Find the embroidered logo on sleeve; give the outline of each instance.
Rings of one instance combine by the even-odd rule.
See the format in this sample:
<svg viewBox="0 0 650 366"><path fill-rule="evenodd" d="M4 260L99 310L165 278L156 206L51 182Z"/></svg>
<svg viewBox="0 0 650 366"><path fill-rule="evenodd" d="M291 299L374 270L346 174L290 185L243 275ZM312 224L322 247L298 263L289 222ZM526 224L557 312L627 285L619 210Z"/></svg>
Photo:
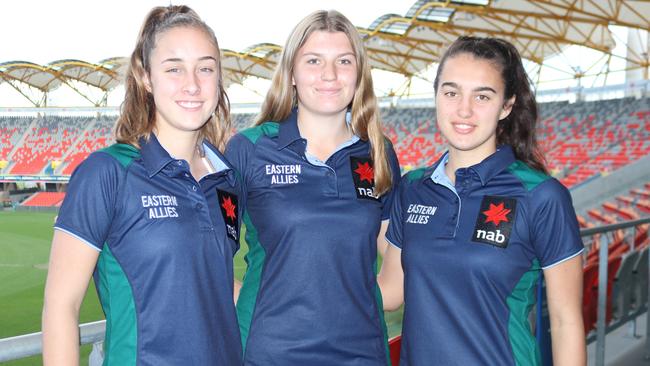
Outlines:
<svg viewBox="0 0 650 366"><path fill-rule="evenodd" d="M498 196L484 196L473 233L472 241L489 244L503 248L507 247L516 215L516 199Z"/></svg>
<svg viewBox="0 0 650 366"><path fill-rule="evenodd" d="M375 195L374 186L374 172L373 163L371 159L367 157L364 158L360 157L350 157L350 164L357 198L376 200L379 198Z"/></svg>
<svg viewBox="0 0 650 366"><path fill-rule="evenodd" d="M237 208L238 203L237 196L231 193L217 189L217 193L219 202L219 206L223 217L227 235L232 239L236 241L238 240L238 213Z"/></svg>

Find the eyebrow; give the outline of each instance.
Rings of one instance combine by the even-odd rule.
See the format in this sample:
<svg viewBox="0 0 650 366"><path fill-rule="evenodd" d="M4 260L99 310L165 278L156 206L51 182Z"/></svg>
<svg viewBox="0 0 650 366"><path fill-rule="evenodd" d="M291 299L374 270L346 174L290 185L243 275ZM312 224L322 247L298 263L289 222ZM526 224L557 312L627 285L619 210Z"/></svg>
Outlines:
<svg viewBox="0 0 650 366"><path fill-rule="evenodd" d="M326 54L314 52L307 52L302 55L302 57L307 56L315 56L322 57ZM336 57L339 57L351 55L351 56L356 57L355 53L353 52L347 52L340 54L336 55Z"/></svg>
<svg viewBox="0 0 650 366"><path fill-rule="evenodd" d="M497 94L496 90L490 87L486 86L483 86L475 88L471 91L476 92L481 92L488 91ZM441 86L442 87L453 87L451 88L461 89L457 83L453 82L443 82Z"/></svg>
<svg viewBox="0 0 650 366"><path fill-rule="evenodd" d="M164 60L160 63L171 62L181 62L184 60L180 58L169 58ZM218 61L212 56L203 56L198 59L199 61L208 60L212 60L216 62Z"/></svg>

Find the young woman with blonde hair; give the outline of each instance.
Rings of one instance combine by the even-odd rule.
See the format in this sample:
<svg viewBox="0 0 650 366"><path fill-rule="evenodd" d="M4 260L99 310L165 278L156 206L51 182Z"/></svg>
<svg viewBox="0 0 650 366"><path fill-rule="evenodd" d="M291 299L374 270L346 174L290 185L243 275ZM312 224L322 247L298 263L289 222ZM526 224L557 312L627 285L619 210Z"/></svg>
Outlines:
<svg viewBox="0 0 650 366"><path fill-rule="evenodd" d="M384 365L388 363L385 329L381 301L375 279L378 246L385 247L382 238L386 228L393 187L399 178L399 167L392 146L383 136L367 56L358 32L348 19L336 11L317 11L307 16L294 28L284 48L270 87L255 125L232 138L225 154L242 176L246 190L247 205L243 214L249 251L246 258L248 267L237 305L244 350L244 363L248 365Z"/></svg>

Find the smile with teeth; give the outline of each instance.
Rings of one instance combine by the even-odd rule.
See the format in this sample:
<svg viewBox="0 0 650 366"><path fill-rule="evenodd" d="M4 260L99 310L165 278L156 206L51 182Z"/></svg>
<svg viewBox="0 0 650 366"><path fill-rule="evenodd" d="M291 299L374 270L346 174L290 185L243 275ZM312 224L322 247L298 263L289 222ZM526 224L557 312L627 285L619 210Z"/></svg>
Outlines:
<svg viewBox="0 0 650 366"><path fill-rule="evenodd" d="M476 127L475 125L467 123L452 123L454 130L458 133L462 134L466 134L472 132Z"/></svg>
<svg viewBox="0 0 650 366"><path fill-rule="evenodd" d="M177 104L182 107L188 109L194 109L198 108L202 106L203 102L197 101L177 101Z"/></svg>

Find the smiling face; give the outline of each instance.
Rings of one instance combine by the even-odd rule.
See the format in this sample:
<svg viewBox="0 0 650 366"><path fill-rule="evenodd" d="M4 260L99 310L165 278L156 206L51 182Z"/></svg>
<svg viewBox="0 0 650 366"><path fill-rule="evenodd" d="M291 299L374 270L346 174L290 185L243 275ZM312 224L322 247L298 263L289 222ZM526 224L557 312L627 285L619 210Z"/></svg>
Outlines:
<svg viewBox="0 0 650 366"><path fill-rule="evenodd" d="M356 89L358 68L355 53L346 34L341 32L314 31L307 39L296 55L294 63L293 80L297 92L298 106L302 116L330 116L339 114L343 116L354 95Z"/></svg>
<svg viewBox="0 0 650 366"><path fill-rule="evenodd" d="M155 129L160 137L174 137L181 133L197 134L207 121L215 110L218 100L218 50L204 31L200 29L191 27L175 27L159 35L150 56L150 71L144 82L148 91L152 93L156 108Z"/></svg>
<svg viewBox="0 0 650 366"><path fill-rule="evenodd" d="M508 116L514 103L514 97L507 101L503 99L505 86L500 71L495 64L489 61L475 57L467 53L461 53L447 59L439 76L436 100L437 123L440 131L447 140L451 154L470 154L473 160L482 160L496 151L496 133L498 121Z"/></svg>

